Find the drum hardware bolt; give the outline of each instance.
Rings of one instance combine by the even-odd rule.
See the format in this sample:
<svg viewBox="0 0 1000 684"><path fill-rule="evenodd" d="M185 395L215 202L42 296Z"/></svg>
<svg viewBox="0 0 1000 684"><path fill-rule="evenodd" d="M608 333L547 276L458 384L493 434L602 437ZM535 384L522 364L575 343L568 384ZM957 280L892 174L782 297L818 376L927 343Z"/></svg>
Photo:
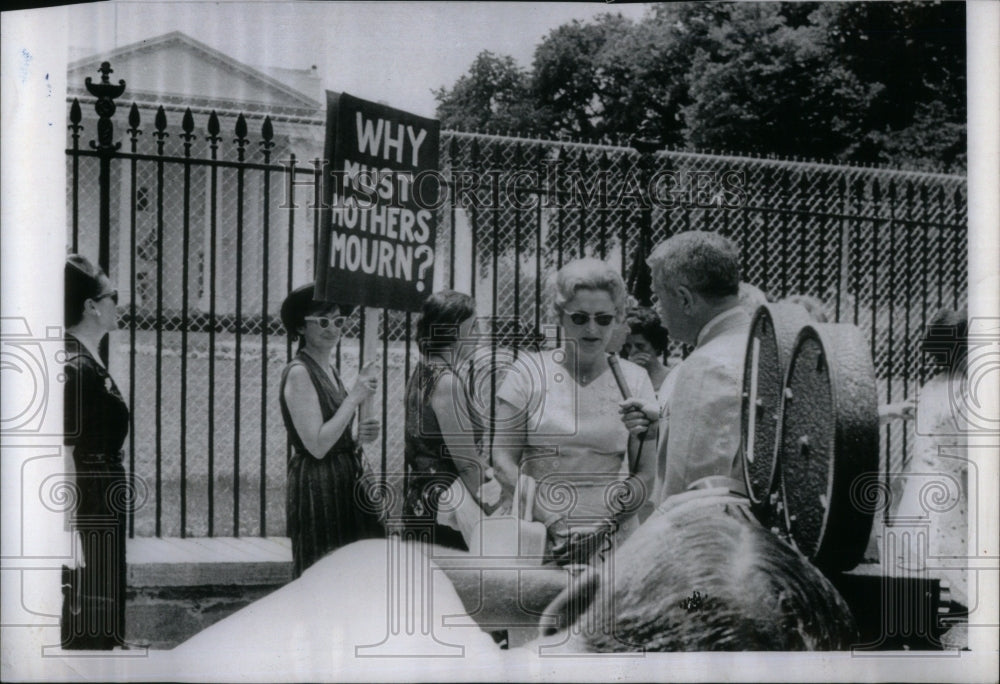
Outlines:
<svg viewBox="0 0 1000 684"><path fill-rule="evenodd" d="M762 408L764 405L764 403L762 399L759 398L755 400L755 404L758 408Z"/></svg>
<svg viewBox="0 0 1000 684"><path fill-rule="evenodd" d="M819 499L821 505L824 510L829 508L829 502L825 494L820 494Z"/></svg>
<svg viewBox="0 0 1000 684"><path fill-rule="evenodd" d="M937 610L939 616L943 616L950 613L951 594L950 585L947 581L942 579L939 583L938 609Z"/></svg>
<svg viewBox="0 0 1000 684"><path fill-rule="evenodd" d="M784 390L784 395L785 399L790 401L793 397L793 393L791 388L787 386Z"/></svg>
<svg viewBox="0 0 1000 684"><path fill-rule="evenodd" d="M789 522L791 523L795 523L797 520L797 516L793 514L789 516Z"/></svg>
<svg viewBox="0 0 1000 684"><path fill-rule="evenodd" d="M800 456L802 459L809 457L810 445L810 440L808 435L803 435L798 440Z"/></svg>

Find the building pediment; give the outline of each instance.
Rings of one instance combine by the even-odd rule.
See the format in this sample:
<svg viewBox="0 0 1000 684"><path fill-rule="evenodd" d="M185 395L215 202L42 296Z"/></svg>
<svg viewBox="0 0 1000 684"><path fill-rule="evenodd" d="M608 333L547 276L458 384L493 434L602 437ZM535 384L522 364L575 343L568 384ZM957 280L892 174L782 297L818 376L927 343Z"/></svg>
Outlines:
<svg viewBox="0 0 1000 684"><path fill-rule="evenodd" d="M68 70L69 97L89 97L84 84L88 75L94 81L101 79L97 69L104 60L110 62L113 71L109 79L116 84L120 78L126 82L126 91L118 103L184 103L197 108L252 112L261 111L305 118L319 116L323 105L311 96L276 79L260 70L245 64L180 32L175 32L120 48L113 52L85 57L70 64ZM318 78L303 70L301 82L316 81L318 91Z"/></svg>

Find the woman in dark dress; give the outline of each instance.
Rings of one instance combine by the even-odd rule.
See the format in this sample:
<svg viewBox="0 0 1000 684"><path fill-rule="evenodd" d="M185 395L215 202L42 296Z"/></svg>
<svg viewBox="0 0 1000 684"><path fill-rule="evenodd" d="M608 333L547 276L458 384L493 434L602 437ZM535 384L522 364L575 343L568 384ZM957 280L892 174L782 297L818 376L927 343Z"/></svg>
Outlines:
<svg viewBox="0 0 1000 684"><path fill-rule="evenodd" d="M464 488L454 503L468 494L478 506L489 512L499 503L501 489L498 481L489 478L490 472L481 451L482 420L477 415L468 387L469 360L474 347L475 303L469 295L449 290L433 293L424 303L416 334L422 357L407 382L404 455L405 471L403 513L404 526L414 532L420 530L431 536L430 541L438 545L468 550L461 531L440 522L439 504L444 496L452 500L453 494L445 494L460 476ZM460 510L446 516L459 524ZM472 508L472 515L479 515L479 511Z"/></svg>
<svg viewBox="0 0 1000 684"><path fill-rule="evenodd" d="M349 308L312 300L314 289L311 283L291 292L282 304L281 317L289 336L300 341L298 351L283 371L279 396L283 420L292 444L287 476L287 530L292 542L293 572L296 577L330 551L360 539L383 536L385 531L378 519L377 508L362 485L363 455L359 442L370 442L378 436L380 422L374 417L360 422L356 439L351 428L357 408L376 391L378 368L370 363L361 372L350 392L346 391L335 368L330 364L330 356L339 339L350 312Z"/></svg>
<svg viewBox="0 0 1000 684"><path fill-rule="evenodd" d="M101 340L117 327L117 293L104 273L83 257L70 254L65 265L65 301L66 345L64 399L65 443L72 448L77 494L77 505L70 524L81 539L82 562L76 570L64 569L64 599L61 626L61 643L65 649L109 649L124 645L125 621L126 562L125 558L127 485L121 449L129 429L129 409L98 353Z"/></svg>

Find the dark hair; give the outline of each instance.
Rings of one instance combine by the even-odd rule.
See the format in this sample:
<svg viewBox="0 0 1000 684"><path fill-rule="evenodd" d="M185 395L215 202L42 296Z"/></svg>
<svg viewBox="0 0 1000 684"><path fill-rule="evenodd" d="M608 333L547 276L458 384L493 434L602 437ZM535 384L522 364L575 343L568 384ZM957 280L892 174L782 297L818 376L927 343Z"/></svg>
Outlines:
<svg viewBox="0 0 1000 684"><path fill-rule="evenodd" d="M922 352L936 370L963 371L967 362L968 348L968 330L967 307L963 305L960 309L941 308L932 315L927 324L921 344Z"/></svg>
<svg viewBox="0 0 1000 684"><path fill-rule="evenodd" d="M648 341L657 354L662 354L667 348L669 341L669 334L662 324L659 314L651 308L645 307L631 307L626 314L626 321L629 326L631 334L643 336Z"/></svg>
<svg viewBox="0 0 1000 684"><path fill-rule="evenodd" d="M589 625L613 624L615 629L582 629L582 647L593 652L635 651L843 650L850 647L858 636L852 615L845 601L829 581L797 551L754 521L723 513L711 506L683 515L655 514L604 563L598 582L612 582L613 604L593 599L576 621L572 634ZM591 596L610 595L591 586L584 591Z"/></svg>
<svg viewBox="0 0 1000 684"><path fill-rule="evenodd" d="M451 290L441 290L430 295L423 303L420 316L416 325L416 340L423 353L427 353L428 345L435 346L449 345L458 341L458 325L472 316L475 312L475 301L467 294Z"/></svg>
<svg viewBox="0 0 1000 684"><path fill-rule="evenodd" d="M674 235L658 245L647 259L654 279L662 282L671 277L678 279L680 283L707 298L716 299L738 295L740 280L740 255L735 243L718 233L702 231L689 231Z"/></svg>
<svg viewBox="0 0 1000 684"><path fill-rule="evenodd" d="M305 323L304 317L339 305L331 302L314 300L315 283L308 283L292 290L282 303L280 311L281 320L288 336L293 342L300 338L298 331ZM341 315L349 316L355 308L351 305L340 304L339 307Z"/></svg>
<svg viewBox="0 0 1000 684"><path fill-rule="evenodd" d="M64 320L66 326L74 326L82 320L86 300L95 298L101 293L102 287L101 279L106 277L102 270L80 254L69 254L67 258L64 270L64 286L65 290L64 309Z"/></svg>

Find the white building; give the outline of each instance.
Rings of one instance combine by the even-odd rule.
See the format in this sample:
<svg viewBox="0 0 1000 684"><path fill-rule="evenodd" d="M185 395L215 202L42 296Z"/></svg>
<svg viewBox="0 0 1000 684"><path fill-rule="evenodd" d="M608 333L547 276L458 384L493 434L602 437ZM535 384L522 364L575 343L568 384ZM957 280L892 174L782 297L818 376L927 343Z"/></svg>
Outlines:
<svg viewBox="0 0 1000 684"><path fill-rule="evenodd" d="M211 111L217 113L220 125L217 159L237 161L235 126L242 112L248 128L245 161L262 164L261 129L267 115L273 127L272 164L286 164L294 153L300 168L323 156L325 97L316 67L307 70L249 66L182 33L173 32L102 54L88 55L71 62L68 68L68 100L79 98L83 117L79 145L85 151L96 138L97 115L84 79L100 82L100 63L111 62L110 82L126 81L114 115L114 140L121 143L121 152L132 151L129 116L133 102L141 115L136 149L140 154L157 155L156 110L162 105L167 122L163 153L172 157L184 157L182 119L189 108L195 122L189 155L195 160L211 159L207 128ZM154 160L135 161L135 193L131 193L132 162L116 158L112 163L111 206L111 274L118 283L132 283L130 251L133 199L135 204L136 294L138 308L149 311L156 306L158 216L162 216L164 287L162 298L164 311L178 311L182 307L185 215L187 203L188 311L209 311L213 202L215 208L216 312L235 312L238 174L234 168L217 168L214 197L211 167L200 163L189 165L190 183L185 190L183 161L164 161L162 187L158 181L158 163ZM269 224L265 264L264 170L248 169L244 172L242 293L243 312L260 311L263 271L267 268L269 312L274 313L287 290L289 223L294 222L293 284L309 280L313 271L313 213L309 208L314 190L307 177L299 176L294 213L280 207L288 190L287 174L270 173ZM79 158L78 251L96 258L98 234L98 164L95 157ZM73 158L68 156L68 245L73 245ZM122 304L130 302L128 287L122 289ZM68 131L67 146L72 148L72 134Z"/></svg>

